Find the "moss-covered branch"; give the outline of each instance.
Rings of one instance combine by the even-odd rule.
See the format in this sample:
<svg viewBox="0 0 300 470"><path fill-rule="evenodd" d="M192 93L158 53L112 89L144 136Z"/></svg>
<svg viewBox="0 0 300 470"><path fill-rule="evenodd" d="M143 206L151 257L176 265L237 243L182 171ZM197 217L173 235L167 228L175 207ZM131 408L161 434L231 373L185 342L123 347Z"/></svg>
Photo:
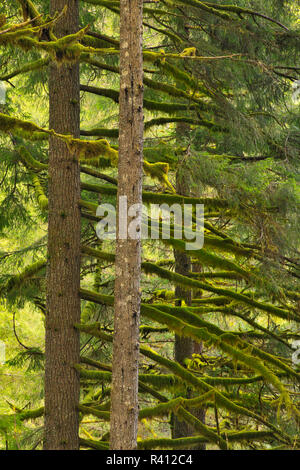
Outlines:
<svg viewBox="0 0 300 470"><path fill-rule="evenodd" d="M6 295L13 290L21 288L23 284L29 280L39 272L46 267L46 261L42 259L26 267L22 273L11 276L10 278L5 284L1 286L0 293L2 296L5 292L5 296Z"/></svg>
<svg viewBox="0 0 300 470"><path fill-rule="evenodd" d="M44 211L48 209L48 199L45 194L43 188L37 175L33 173L31 173L31 177L35 192L37 201L39 206L42 211Z"/></svg>
<svg viewBox="0 0 300 470"><path fill-rule="evenodd" d="M39 11L31 0L17 0L19 4L20 4L22 9L23 15L25 22L29 17L31 20L40 16Z"/></svg>
<svg viewBox="0 0 300 470"><path fill-rule="evenodd" d="M217 294L256 308L260 310L274 314L274 315L287 320L292 320L300 322L300 317L294 312L277 307L273 305L257 301L240 293L235 292L232 290L221 288L196 280L171 272L152 263L143 263L143 268L147 273L156 274L161 277L184 287L200 289Z"/></svg>
<svg viewBox="0 0 300 470"><path fill-rule="evenodd" d="M168 415L172 410L183 419L188 422L199 432L200 432L210 440L208 441L215 442L223 450L227 449L227 445L226 441L210 428L204 424L181 406L181 404L192 405L203 404L203 400L205 401L207 397L211 395L211 391L207 394L205 394L205 398L201 397L190 400L179 398L156 406L152 408L144 409L139 412L139 420L151 417L152 418L157 416ZM99 410L91 406L79 405L79 411L84 414L91 414L106 421L110 420L110 412Z"/></svg>
<svg viewBox="0 0 300 470"><path fill-rule="evenodd" d="M141 313L152 320L166 325L178 335L190 337L197 342L205 342L212 343L235 360L244 364L251 369L260 374L268 381L272 383L283 395L289 403L289 398L285 389L276 375L262 363L259 359L268 362L291 375L295 377L299 380L299 374L274 356L258 348L243 341L237 336L229 332L225 332L218 327L201 319L201 318L190 312L188 308L181 308L180 312L175 308L162 305L160 310L156 307L150 306L146 304L141 304ZM113 297L94 293L89 291L81 290L81 295L88 300L95 300L100 303L113 305Z"/></svg>
<svg viewBox="0 0 300 470"><path fill-rule="evenodd" d="M244 407L239 405L228 398L215 388L202 380L176 362L170 360L160 355L156 352L149 348L141 346L140 350L141 354L168 369L177 376L181 378L184 382L189 383L197 390L204 392L213 391L217 405L227 410L237 414L247 416L265 425L274 432L278 436L286 442L290 443L291 441L287 435L271 423L268 422L262 417ZM78 324L74 326L79 330L108 342L113 342L113 336L105 333L96 327L87 325Z"/></svg>
<svg viewBox="0 0 300 470"><path fill-rule="evenodd" d="M0 80L5 81L7 81L19 75L22 75L28 72L41 69L41 68L45 67L49 64L50 60L49 58L44 58L31 62L30 62L11 72L4 75L0 76Z"/></svg>
<svg viewBox="0 0 300 470"><path fill-rule="evenodd" d="M200 2L203 3L206 7L225 12L234 13L240 17L241 18L245 15L251 15L249 16L254 17L256 16L264 19L278 25L279 26L287 31L289 31L289 29L284 25L277 20L266 15L251 9L246 8L235 5L222 5L214 3L204 2Z"/></svg>
<svg viewBox="0 0 300 470"><path fill-rule="evenodd" d="M209 106L202 105L204 106L193 104L190 105L181 103L169 103L162 101L157 101L151 100L144 98L143 104L145 109L153 111L159 111L170 114L174 114L180 111L192 111L197 109L202 110L210 110ZM119 91L107 88L93 87L95 86L80 85L80 89L83 91L105 97L110 99L118 105L119 99Z"/></svg>
<svg viewBox="0 0 300 470"><path fill-rule="evenodd" d="M161 204L165 203L171 205L175 203L182 204L202 204L208 208L218 208L222 209L227 207L226 199L214 198L200 198L183 196L175 194L165 194L146 191L143 191L143 202L148 203L152 203ZM117 195L117 189L109 185L96 185L84 183L85 189L94 192L101 194L112 195ZM94 203L95 213L97 209L97 204Z"/></svg>
<svg viewBox="0 0 300 470"><path fill-rule="evenodd" d="M200 444L209 442L208 438L201 435L197 436L173 439L163 438L154 439L150 439L138 441L138 449L144 450L161 449L188 449L192 447ZM244 441L246 442L267 441L274 438L274 433L271 431L258 431L244 430L246 431L234 432L221 432L220 434L222 438L230 442L240 442Z"/></svg>
<svg viewBox="0 0 300 470"><path fill-rule="evenodd" d="M47 170L48 169L48 165L40 162L34 158L31 154L23 145L17 147L17 152L24 166L32 170L37 171Z"/></svg>
<svg viewBox="0 0 300 470"><path fill-rule="evenodd" d="M245 295L231 290L217 287L173 272L156 265L157 264L146 262L142 262L142 268L146 273L155 274L162 278L167 279L177 285L181 285L185 287L205 290L245 304L250 305L260 310L274 314L274 315L287 320L292 320L300 322L300 317L295 313L267 303L260 302ZM88 247L82 247L82 252L90 256L101 257L109 256L111 261L114 260L114 255L105 253L99 254L99 252ZM200 253L203 250L199 250Z"/></svg>

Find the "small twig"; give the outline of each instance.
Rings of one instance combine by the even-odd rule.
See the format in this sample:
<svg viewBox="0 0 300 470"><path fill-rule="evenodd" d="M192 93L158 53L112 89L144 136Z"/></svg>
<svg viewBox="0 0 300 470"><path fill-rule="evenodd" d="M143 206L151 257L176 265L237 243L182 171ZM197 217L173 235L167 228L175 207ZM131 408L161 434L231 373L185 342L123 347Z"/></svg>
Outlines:
<svg viewBox="0 0 300 470"><path fill-rule="evenodd" d="M16 331L15 316L15 310L13 313L13 328L14 334L16 338L16 339L20 346L27 350L30 350L30 348L23 344L20 340L18 336Z"/></svg>

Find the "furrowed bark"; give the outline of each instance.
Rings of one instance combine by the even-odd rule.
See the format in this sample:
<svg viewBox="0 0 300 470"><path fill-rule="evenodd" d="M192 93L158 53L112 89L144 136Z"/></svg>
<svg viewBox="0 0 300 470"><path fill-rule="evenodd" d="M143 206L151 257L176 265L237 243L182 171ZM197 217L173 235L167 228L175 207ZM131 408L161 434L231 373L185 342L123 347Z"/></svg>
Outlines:
<svg viewBox="0 0 300 470"><path fill-rule="evenodd" d="M197 343L190 338L175 335L174 354L175 361L184 366L186 358L191 358L194 353L198 353L199 343ZM176 175L176 193L181 195L190 196L190 182L189 171L184 162L186 157L184 157L183 161L179 162L179 166ZM172 439L192 436L195 432L193 428L188 422L181 420L173 414L171 422ZM175 267L175 272L185 276L191 271L192 266L190 257L187 252L180 252L174 249ZM177 144L181 145L189 143L190 127L187 123L182 122L177 124L176 129L176 134ZM176 286L175 291L175 297L183 299L188 306L192 304L192 289L185 289L181 286ZM193 410L193 415L203 422L205 415L202 408ZM188 36L188 31L186 30L182 20L178 20L177 25L178 31ZM205 450L205 444L199 444L198 449ZM181 306L181 300L176 303ZM191 397L191 392L189 392L187 397ZM180 89L180 84L177 85Z"/></svg>
<svg viewBox="0 0 300 470"><path fill-rule="evenodd" d="M184 366L185 362L185 359L192 357L193 352L193 339L186 337L181 337L175 334L174 353L174 357L175 361ZM192 432L191 428L188 423L183 420L180 420L176 415L172 415L171 425L172 435L173 439L190 436ZM191 260L187 253L174 250L175 266L175 272L186 276L191 270ZM189 179L187 173L180 163L176 176L176 194L185 195L189 195L190 191ZM176 286L175 291L175 298L184 299L185 305L191 305L192 299L192 293L190 289L186 289L181 286ZM177 124L176 132L177 142L182 143L188 137L190 130L190 126L184 123ZM175 306L181 306L183 300L178 300Z"/></svg>
<svg viewBox="0 0 300 470"><path fill-rule="evenodd" d="M136 239L125 238L118 226L116 253L115 310L113 352L113 368L112 379L110 449L137 449L138 404L138 369L139 347L141 249L141 231L136 232ZM142 0L120 0L120 56L119 143L118 186L118 222L123 217L128 224L133 220L121 211L120 198L126 196L128 209L134 204L138 204L138 225L140 230L141 224L143 132L143 79L142 46Z"/></svg>
<svg viewBox="0 0 300 470"><path fill-rule="evenodd" d="M193 339L176 335L175 334L174 353L174 360L183 366L185 363L185 359L192 357L193 351ZM183 160L179 162L176 174L176 194L178 194L186 196L190 194L190 179ZM191 428L187 422L183 420L180 420L175 414L172 415L171 424L172 438L175 439L190 436L192 432ZM175 272L186 276L189 271L191 271L191 260L187 253L188 252L180 252L175 249L174 251L175 265ZM176 140L179 145L187 144L188 142L190 131L190 126L186 123L178 123L176 127ZM192 291L181 286L175 286L175 298L184 299L185 305L191 305L192 299ZM186 33L182 19L177 19L177 31L184 34ZM182 300L176 302L176 306L181 306ZM180 82L178 86L180 89Z"/></svg>
<svg viewBox="0 0 300 470"><path fill-rule="evenodd" d="M46 333L45 396L45 427L44 450L74 450L79 448L79 439L78 432L79 420L77 408L80 390L79 376L73 365L80 362L80 353L79 332L73 327L80 319L80 211L79 207L80 191L80 176L78 158L71 154L63 141L51 137L49 151L49 201L48 246L47 296ZM80 136L79 121L80 106L79 81L79 64L50 64L49 91L50 119L49 126L58 133L71 134L75 137ZM51 14L62 10L67 3L68 8L67 12L55 27L54 33L59 37L74 33L78 30L79 13L78 0L51 0Z"/></svg>

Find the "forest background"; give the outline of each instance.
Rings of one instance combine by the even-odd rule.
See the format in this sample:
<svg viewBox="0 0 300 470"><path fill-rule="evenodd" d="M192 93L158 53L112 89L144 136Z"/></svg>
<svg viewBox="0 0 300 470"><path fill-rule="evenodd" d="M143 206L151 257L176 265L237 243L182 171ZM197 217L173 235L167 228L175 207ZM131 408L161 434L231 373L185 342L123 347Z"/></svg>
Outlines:
<svg viewBox="0 0 300 470"><path fill-rule="evenodd" d="M203 202L205 209L205 248L187 254L182 240L143 240L140 375L138 448L200 448L299 449L299 370L295 342L300 339L299 248L299 1L267 0L204 3L196 0L144 1L144 163L143 202L148 203ZM80 34L58 46L42 36L46 26L57 20L48 17L49 1L6 1L0 5L0 80L7 93L0 111L0 248L1 270L0 340L5 343L5 363L0 365L0 440L2 449L40 449L43 441L44 359L48 183L48 66L51 59L64 63L80 59L80 119L81 209L82 222L81 305L81 364L76 366L81 378L79 437L81 448L108 449L113 315L115 242L98 240L95 232L97 204L115 201L117 181L119 74L119 1L89 0L80 2ZM79 144L68 140L70 148Z"/></svg>

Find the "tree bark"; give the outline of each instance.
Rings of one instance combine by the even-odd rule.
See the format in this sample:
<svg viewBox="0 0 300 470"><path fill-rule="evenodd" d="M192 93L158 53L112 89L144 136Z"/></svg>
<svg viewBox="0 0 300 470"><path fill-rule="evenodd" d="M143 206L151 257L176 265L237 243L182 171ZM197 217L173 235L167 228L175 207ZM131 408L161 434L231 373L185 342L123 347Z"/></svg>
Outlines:
<svg viewBox="0 0 300 470"><path fill-rule="evenodd" d="M120 449L135 450L137 443L138 405L138 370L139 348L140 296L141 248L141 214L142 190L143 123L143 74L142 51L142 0L120 0L120 70L119 127L118 202L118 221L116 255L115 306L111 406L110 448L115 450ZM139 230L136 235L136 239L124 238L119 227L120 218L125 216L125 221L129 224L132 218L121 212L120 197L127 197L128 209L134 204L139 204L138 217Z"/></svg>
<svg viewBox="0 0 300 470"><path fill-rule="evenodd" d="M175 335L174 352L174 357L175 361L184 366L184 362L186 358L191 358L193 353L193 341L189 338ZM179 274L187 276L191 270L191 260L187 253L174 250L175 266L175 272ZM172 439L190 436L193 433L189 424L173 415L172 418ZM190 187L186 171L179 164L179 168L176 174L176 193L178 194L187 196L190 192ZM191 305L192 297L192 291L189 289L185 289L180 286L176 286L175 291L175 298L181 299L176 302L176 306L181 306L183 299L186 305ZM182 145L186 137L188 137L190 129L188 124L182 123L177 124L176 132L177 142Z"/></svg>
<svg viewBox="0 0 300 470"><path fill-rule="evenodd" d="M80 322L80 212L79 208L80 190L79 160L70 153L65 143L51 136L49 151L49 201L48 246L47 294L46 333L45 396L45 427L44 450L75 450L79 448L78 426L79 427L78 407L80 388L79 377L73 365L79 363L80 347L79 332L74 328L74 324ZM80 106L79 81L79 64L66 64L58 65L54 62L50 65L49 88L50 121L49 127L59 133L69 134L79 138ZM51 0L51 14L62 10L67 3L68 9L66 14L55 26L54 33L58 38L78 31L79 15L78 0Z"/></svg>
<svg viewBox="0 0 300 470"><path fill-rule="evenodd" d="M175 336L174 353L174 360L184 366L186 358L192 358L193 353L200 354L202 345L194 341L191 338ZM173 439L191 436L195 434L195 430L189 424L173 415L171 420L172 434ZM190 196L190 183L188 175L189 170L185 168L183 163L179 168L176 174L176 193L186 196ZM175 272L179 274L187 276L192 269L191 257L185 251L184 253L174 250L175 266ZM176 131L177 142L182 145L189 135L190 131L190 126L185 123L178 123ZM185 300L186 305L191 305L193 293L191 289L185 289L176 285L175 292L175 297ZM192 414L204 423L206 410L202 407L191 410ZM191 448L194 450L205 450L205 444L200 444ZM201 269L200 265L193 265L193 270ZM180 306L183 300L179 300L176 305ZM192 394L189 391L187 398L192 398Z"/></svg>

